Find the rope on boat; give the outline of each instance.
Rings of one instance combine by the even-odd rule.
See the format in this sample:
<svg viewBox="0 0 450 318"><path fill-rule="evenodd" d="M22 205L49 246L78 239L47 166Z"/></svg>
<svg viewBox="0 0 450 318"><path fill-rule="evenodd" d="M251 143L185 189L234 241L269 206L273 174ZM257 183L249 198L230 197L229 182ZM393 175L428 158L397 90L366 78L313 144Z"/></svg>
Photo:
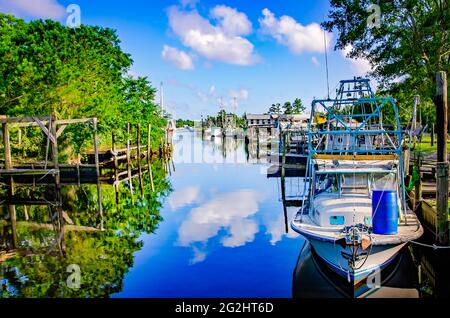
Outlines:
<svg viewBox="0 0 450 318"><path fill-rule="evenodd" d="M425 247L432 248L435 250L442 249L450 249L450 246L441 246L434 244L430 245L432 244L427 244L414 241L410 241L411 243L421 246Z"/></svg>

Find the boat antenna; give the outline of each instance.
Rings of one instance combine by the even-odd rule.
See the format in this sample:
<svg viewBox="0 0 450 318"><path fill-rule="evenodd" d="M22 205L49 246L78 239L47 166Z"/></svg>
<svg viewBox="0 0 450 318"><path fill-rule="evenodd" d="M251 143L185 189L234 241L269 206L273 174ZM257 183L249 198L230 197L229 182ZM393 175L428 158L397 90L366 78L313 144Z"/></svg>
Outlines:
<svg viewBox="0 0 450 318"><path fill-rule="evenodd" d="M324 51L326 66L326 71L327 89L327 98L329 101L330 97L329 80L328 60L327 53L327 46L326 35L326 31L325 28L323 33L324 35Z"/></svg>
<svg viewBox="0 0 450 318"><path fill-rule="evenodd" d="M163 113L164 111L164 88L163 83L161 80L160 87L160 106L162 110Z"/></svg>

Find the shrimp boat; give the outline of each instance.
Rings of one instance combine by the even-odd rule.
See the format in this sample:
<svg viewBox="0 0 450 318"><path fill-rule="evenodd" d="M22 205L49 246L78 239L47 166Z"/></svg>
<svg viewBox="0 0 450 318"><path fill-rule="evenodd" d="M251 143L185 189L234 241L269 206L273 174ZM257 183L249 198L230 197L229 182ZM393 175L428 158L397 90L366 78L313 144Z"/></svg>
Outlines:
<svg viewBox="0 0 450 318"><path fill-rule="evenodd" d="M423 233L423 229L417 217L407 206L405 200L404 169L402 146L402 132L397 109L394 99L389 97L375 97L373 93L368 79L356 78L340 81L336 99L313 100L311 110L308 137L308 156L304 186L302 206L291 223L292 229L302 235L310 242L315 253L335 272L347 279L355 288L360 290L361 286L370 286L367 282L388 265L409 241L419 238ZM383 124L383 120L389 119L389 125ZM317 118L327 119L318 122Z"/></svg>

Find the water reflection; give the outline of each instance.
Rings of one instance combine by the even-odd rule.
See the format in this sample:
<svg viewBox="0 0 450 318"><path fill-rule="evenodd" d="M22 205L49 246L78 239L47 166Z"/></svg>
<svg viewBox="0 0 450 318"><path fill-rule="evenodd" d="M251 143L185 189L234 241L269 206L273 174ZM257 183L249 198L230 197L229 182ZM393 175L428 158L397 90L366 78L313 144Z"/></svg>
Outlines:
<svg viewBox="0 0 450 318"><path fill-rule="evenodd" d="M155 192L151 192L151 187L148 182L143 184L143 196L132 196L126 183L119 185L116 192L113 186L105 184L101 186L104 211L104 216L99 215L97 203L97 185L64 186L56 197L52 188L17 186L16 197L23 196L23 204L15 207L17 220L11 218L10 210L11 204L2 206L0 216L0 298L9 297L107 297L122 290L124 276L133 265L134 253L144 246L139 238L142 233L154 233L162 219L159 213L161 198L167 195L170 190L170 185L166 179L162 163L156 162L153 166ZM77 264L81 271L81 288L70 288L67 282L68 276L67 269L70 264ZM59 206L50 200L55 197L61 198L62 222L60 227L55 221L59 216L54 211ZM40 197L41 205L33 205L37 200L28 200L31 192ZM138 179L130 180L138 187ZM6 195L6 187L2 187L2 194ZM101 222L105 230L101 231ZM116 195L120 198L117 204Z"/></svg>
<svg viewBox="0 0 450 318"><path fill-rule="evenodd" d="M16 222L11 217L5 201L0 210L0 297L296 297L309 298L371 296L424 297L449 295L448 263L444 262L442 251L419 250L413 246L413 254L406 252L385 277L383 287L371 294L359 295L321 265L303 238L290 229L290 221L301 203L298 198L303 188L301 176L287 176L283 179L266 175L269 163L252 151L256 146L239 139L204 140L193 133L180 131L175 138L174 166L169 162L155 162L152 166L155 191L153 193L148 173L132 179L132 189L139 189L142 183L143 196L136 190L132 196L127 182L120 183L117 194L113 185L101 184L104 211L103 217L98 213L96 185L63 186L60 192L65 229L58 228L58 214L52 188L17 187L15 199L24 198L28 202L16 202ZM79 264L81 271L81 289L67 288L67 267L71 264ZM195 158L195 152L209 159L205 162L189 161L184 158ZM0 187L1 198L8 198L6 187ZM99 230L103 221L104 231ZM39 201L44 205L32 205Z"/></svg>
<svg viewBox="0 0 450 318"><path fill-rule="evenodd" d="M305 243L301 253L294 273L293 290L293 296L296 298L400 298L419 298L420 294L418 273L409 248L404 249L392 263L388 268L384 269L381 273L379 284L374 280L374 288L365 288L361 287L355 288L346 282L346 280L332 272L313 251L310 243Z"/></svg>
<svg viewBox="0 0 450 318"><path fill-rule="evenodd" d="M213 237L220 236L220 242L225 247L238 247L254 240L256 232L260 231L256 221L253 217L259 210L259 203L263 201L264 197L256 191L243 189L239 191L214 195L213 197L204 203L190 210L185 221L183 221L178 231L178 243L182 246L189 246L198 243L204 244ZM195 251L199 251L198 246Z"/></svg>

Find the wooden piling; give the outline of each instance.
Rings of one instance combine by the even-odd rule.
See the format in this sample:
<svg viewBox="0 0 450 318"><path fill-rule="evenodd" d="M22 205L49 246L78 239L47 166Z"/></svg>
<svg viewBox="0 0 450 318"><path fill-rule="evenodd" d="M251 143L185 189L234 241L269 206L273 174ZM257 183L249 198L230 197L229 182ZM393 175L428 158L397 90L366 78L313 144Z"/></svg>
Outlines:
<svg viewBox="0 0 450 318"><path fill-rule="evenodd" d="M437 162L447 162L448 160L447 140L448 118L448 104L447 85L447 77L445 72L439 71L436 75L436 94L435 98L436 108L436 118L437 140Z"/></svg>
<svg viewBox="0 0 450 318"><path fill-rule="evenodd" d="M112 152L114 163L113 161L114 169L114 185L116 201L116 204L119 204L119 167L117 150L116 141L116 137L115 133L112 133Z"/></svg>
<svg viewBox="0 0 450 318"><path fill-rule="evenodd" d="M100 229L103 230L103 215L102 196L100 178L99 154L98 143L98 135L97 118L93 118L94 138L94 143L95 163L96 173L97 183L98 205L101 224Z"/></svg>
<svg viewBox="0 0 450 318"><path fill-rule="evenodd" d="M285 180L284 176L282 176L281 181L281 193L283 206L283 210L285 223L285 231L287 235L289 231L288 219L286 201L286 197L285 190L286 192L285 185ZM283 169L284 171L284 168Z"/></svg>
<svg viewBox="0 0 450 318"><path fill-rule="evenodd" d="M260 157L260 134L259 127L256 127L257 147L257 158L259 161Z"/></svg>
<svg viewBox="0 0 450 318"><path fill-rule="evenodd" d="M150 180L151 184L152 192L154 192L155 191L153 178L151 162L151 124L149 124L148 127L147 146L147 161L149 173Z"/></svg>
<svg viewBox="0 0 450 318"><path fill-rule="evenodd" d="M140 123L138 123L137 128L137 157L138 165L139 183L140 187L141 199L145 198L144 197L144 190L142 174L141 157L141 127Z"/></svg>
<svg viewBox="0 0 450 318"><path fill-rule="evenodd" d="M281 177L283 181L285 177L285 172L286 156L287 138L287 137L286 133L282 132L281 131L282 135L283 142L282 147L283 147L282 152L282 154Z"/></svg>
<svg viewBox="0 0 450 318"><path fill-rule="evenodd" d="M59 244L61 253L65 253L64 236L64 229L65 223L63 217L62 201L61 192L61 182L59 166L59 152L58 148L57 125L57 119L56 114L52 114L51 119L49 123L50 127L49 135L46 137L51 140L52 148L52 153L53 167L56 171L55 177L55 199L57 207L57 214L58 220L59 230L61 234L57 244Z"/></svg>
<svg viewBox="0 0 450 318"><path fill-rule="evenodd" d="M11 170L13 167L12 162L10 142L8 123L2 123L2 129L4 145L5 159L5 170ZM16 217L16 210L14 205L8 205L7 208L10 219L12 232L12 245L15 250L18 246L17 236ZM8 196L11 198L14 194L14 186L13 177L11 176L8 181Z"/></svg>
<svg viewBox="0 0 450 318"><path fill-rule="evenodd" d="M10 141L8 124L6 123L2 123L2 131L4 144L5 160L5 169L7 170L12 169L12 163L11 152Z"/></svg>
<svg viewBox="0 0 450 318"><path fill-rule="evenodd" d="M447 85L447 80L446 73L442 71L436 73L436 94L435 98L436 110L437 146L437 165L436 169L437 185L436 201L437 205L437 219L438 223L437 230L438 242L443 245L449 245L448 212L448 185L449 169L447 143L448 116Z"/></svg>
<svg viewBox="0 0 450 318"><path fill-rule="evenodd" d="M435 131L434 126L434 122L431 126L431 135L430 133L431 141L431 145L433 148L434 144L434 129Z"/></svg>
<svg viewBox="0 0 450 318"><path fill-rule="evenodd" d="M132 181L131 161L131 154L130 143L130 139L128 139L127 142L126 158L127 162L127 171L129 187L131 193L133 194Z"/></svg>

